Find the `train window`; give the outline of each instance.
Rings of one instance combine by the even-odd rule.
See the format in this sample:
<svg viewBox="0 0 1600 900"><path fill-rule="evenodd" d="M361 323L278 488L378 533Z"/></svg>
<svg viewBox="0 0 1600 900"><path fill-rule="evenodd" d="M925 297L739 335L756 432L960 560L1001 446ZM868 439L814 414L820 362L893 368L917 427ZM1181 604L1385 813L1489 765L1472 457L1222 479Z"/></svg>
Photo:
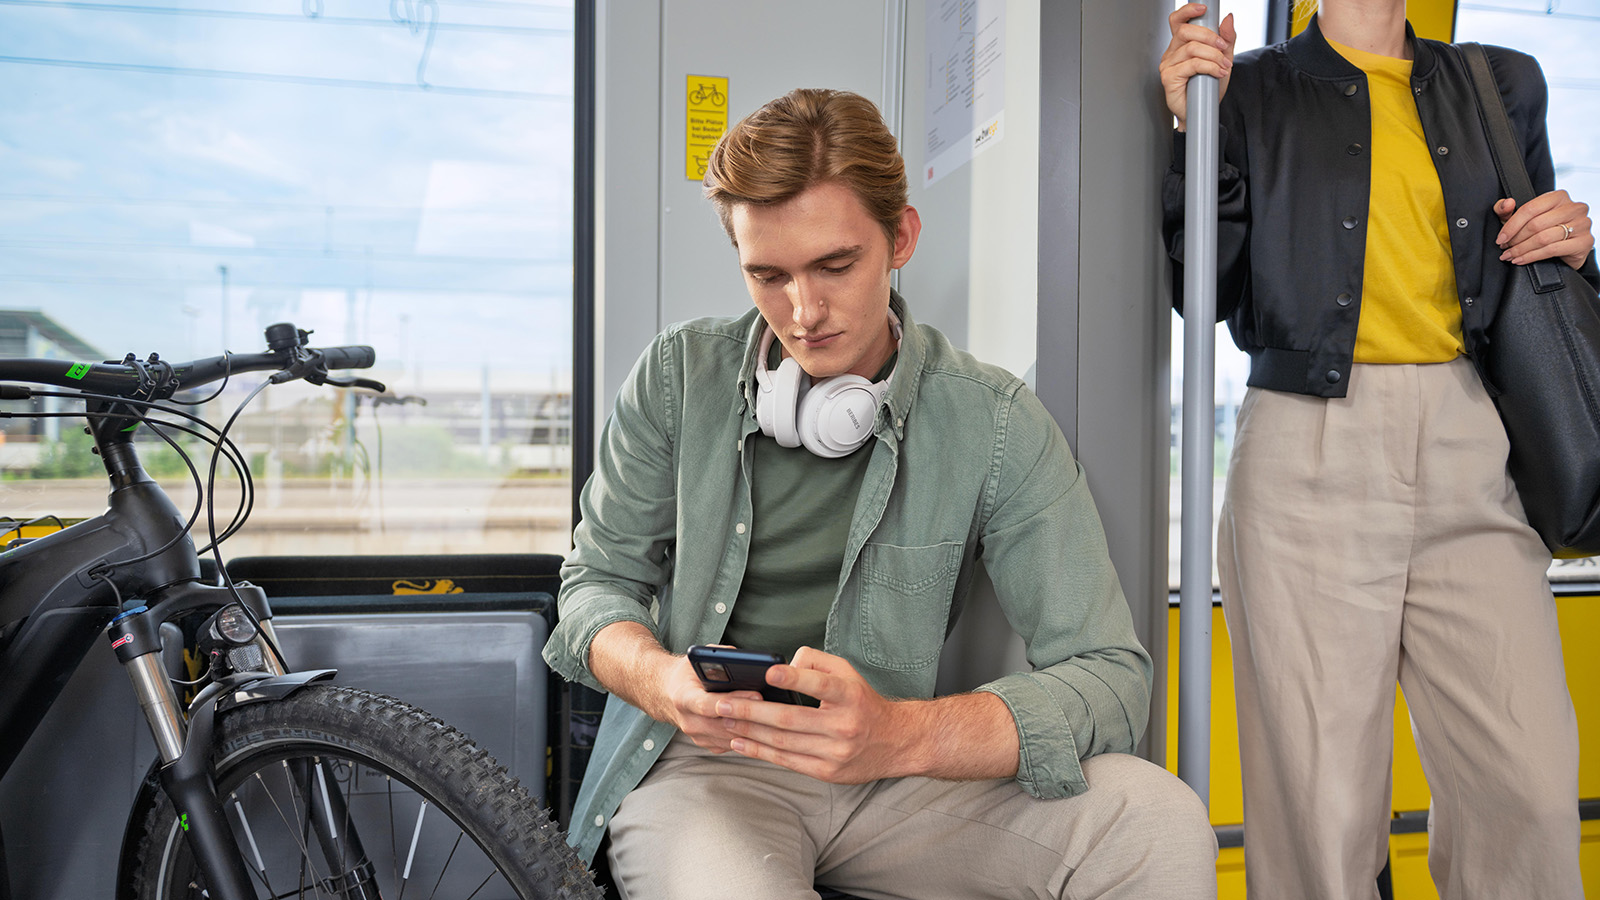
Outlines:
<svg viewBox="0 0 1600 900"><path fill-rule="evenodd" d="M114 1L94 4L12 3L0 10L0 66L7 88L0 133L0 356L100 360L153 352L173 360L263 349L262 327L285 320L314 331L313 345L373 344L384 396L291 384L266 390L240 416L231 434L255 473L254 516L227 546L230 555L566 551L569 545L572 352L573 1L517 3L494 0L305 0L287 6L257 0ZM76 422L13 418L0 430L0 516L94 516L105 506L105 479ZM145 444L147 463L182 505L194 501L188 473L163 442ZM203 415L220 425L263 376L234 377ZM232 511L236 487L220 490L218 509Z"/></svg>
<svg viewBox="0 0 1600 900"><path fill-rule="evenodd" d="M1215 467L1213 524L1216 510L1220 506L1232 441L1232 430L1235 416L1244 395L1249 368L1248 357L1235 346L1225 326L1218 325L1215 335ZM1169 586L1173 591L1179 588L1181 557L1181 487L1180 478L1184 328L1183 319L1174 313L1172 318L1169 540ZM1233 14L1238 35L1235 47L1236 53L1259 47L1267 41L1268 0L1225 5L1222 12ZM1213 553L1213 587L1217 584Z"/></svg>
<svg viewBox="0 0 1600 900"><path fill-rule="evenodd" d="M1600 3L1595 0L1492 0L1457 4L1456 41L1476 41L1514 48L1535 56L1543 70L1549 90L1547 125L1558 187L1566 190L1573 197L1600 209L1600 149L1593 140L1596 122L1600 120L1600 83L1593 76L1594 47L1600 46ZM1593 581L1600 578L1596 559L1556 560L1550 571L1552 581Z"/></svg>

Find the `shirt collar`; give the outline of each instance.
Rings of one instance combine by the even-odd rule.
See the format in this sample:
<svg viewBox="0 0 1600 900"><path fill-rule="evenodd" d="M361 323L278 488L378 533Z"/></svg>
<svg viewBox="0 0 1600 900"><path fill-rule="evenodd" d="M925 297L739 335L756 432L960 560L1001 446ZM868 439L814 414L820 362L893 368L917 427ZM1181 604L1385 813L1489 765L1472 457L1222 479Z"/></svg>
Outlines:
<svg viewBox="0 0 1600 900"><path fill-rule="evenodd" d="M1364 78L1363 72L1330 46L1320 29L1319 15L1313 15L1303 32L1286 42L1285 49L1296 66L1315 77L1334 79ZM1428 78L1432 74L1435 62L1435 54L1428 41L1418 40L1408 20L1406 26L1406 39L1413 52L1412 81Z"/></svg>

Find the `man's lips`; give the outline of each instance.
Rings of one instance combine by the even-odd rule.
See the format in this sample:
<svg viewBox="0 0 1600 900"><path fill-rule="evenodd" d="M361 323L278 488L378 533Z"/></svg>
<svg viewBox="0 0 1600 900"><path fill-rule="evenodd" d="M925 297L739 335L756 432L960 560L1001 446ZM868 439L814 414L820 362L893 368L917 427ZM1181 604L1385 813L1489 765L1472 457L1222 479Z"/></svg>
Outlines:
<svg viewBox="0 0 1600 900"><path fill-rule="evenodd" d="M816 349L827 345L843 333L831 333L825 335L809 336L801 335L796 337L802 345L809 349Z"/></svg>

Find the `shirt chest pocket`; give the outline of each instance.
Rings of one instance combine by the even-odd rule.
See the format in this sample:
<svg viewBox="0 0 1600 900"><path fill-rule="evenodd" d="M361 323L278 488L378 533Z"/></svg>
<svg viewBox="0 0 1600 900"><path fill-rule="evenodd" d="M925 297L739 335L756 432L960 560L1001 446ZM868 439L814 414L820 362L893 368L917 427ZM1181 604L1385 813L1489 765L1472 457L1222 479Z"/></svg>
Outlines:
<svg viewBox="0 0 1600 900"><path fill-rule="evenodd" d="M943 645L954 587L959 573L963 546L962 542L948 542L912 548L868 542L863 548L860 566L861 640L863 655L868 664L887 670L911 671L925 668L936 663Z"/></svg>

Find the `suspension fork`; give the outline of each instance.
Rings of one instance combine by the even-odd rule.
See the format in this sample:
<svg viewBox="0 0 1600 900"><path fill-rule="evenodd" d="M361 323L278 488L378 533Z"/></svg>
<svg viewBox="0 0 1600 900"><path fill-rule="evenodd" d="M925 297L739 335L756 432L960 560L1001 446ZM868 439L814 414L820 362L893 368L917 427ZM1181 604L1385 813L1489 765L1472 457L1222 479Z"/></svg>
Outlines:
<svg viewBox="0 0 1600 900"><path fill-rule="evenodd" d="M160 662L161 648L156 622L144 606L117 615L107 632L115 652L128 671L141 708L147 718L161 758L159 780L173 803L178 823L205 878L209 895L224 900L253 900L256 896L230 826L222 811L211 770L210 751L213 718L209 713L192 721L187 729L175 694Z"/></svg>
<svg viewBox="0 0 1600 900"><path fill-rule="evenodd" d="M216 713L246 703L282 699L310 682L332 676L332 669L288 674L279 660L277 637L267 614L260 617L261 632L255 639L269 674L238 673L213 682L193 701L187 723L163 665L155 615L143 606L117 616L108 632L114 648L129 674L137 697L151 729L161 758L157 774L163 790L168 794L212 896L224 900L253 900L256 894L234 833L222 810L211 767L211 745ZM324 882L324 889L343 900L381 900L375 870L350 819L343 790L330 764L322 760L291 763L306 806L309 822L332 874Z"/></svg>

